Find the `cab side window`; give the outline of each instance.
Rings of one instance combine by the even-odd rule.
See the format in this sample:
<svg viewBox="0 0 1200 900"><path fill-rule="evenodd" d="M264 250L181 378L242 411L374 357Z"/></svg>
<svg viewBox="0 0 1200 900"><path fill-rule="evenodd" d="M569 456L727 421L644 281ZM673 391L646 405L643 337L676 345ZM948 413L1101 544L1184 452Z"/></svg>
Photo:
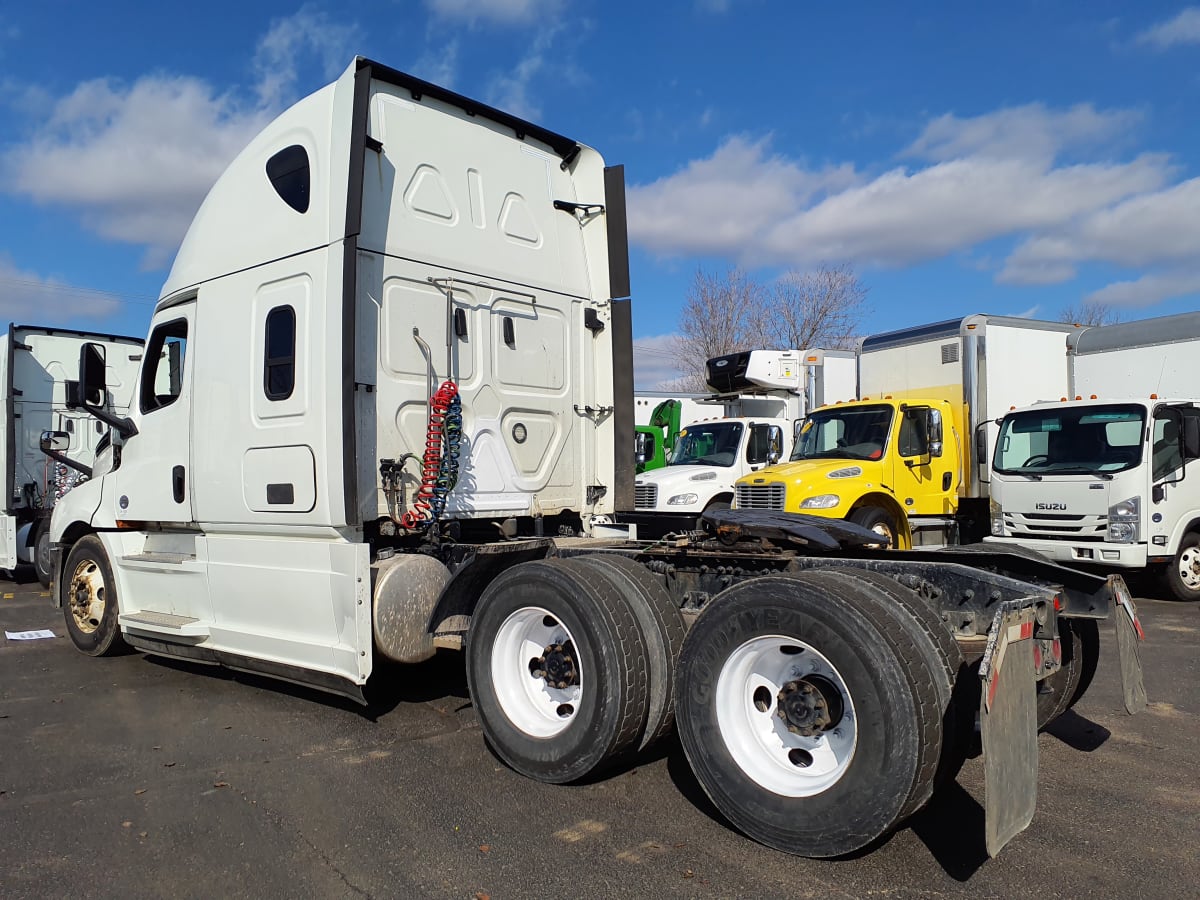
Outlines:
<svg viewBox="0 0 1200 900"><path fill-rule="evenodd" d="M183 377L188 331L187 320L180 319L159 325L152 334L145 352L140 385L140 407L143 414L168 406L177 400L182 391Z"/></svg>

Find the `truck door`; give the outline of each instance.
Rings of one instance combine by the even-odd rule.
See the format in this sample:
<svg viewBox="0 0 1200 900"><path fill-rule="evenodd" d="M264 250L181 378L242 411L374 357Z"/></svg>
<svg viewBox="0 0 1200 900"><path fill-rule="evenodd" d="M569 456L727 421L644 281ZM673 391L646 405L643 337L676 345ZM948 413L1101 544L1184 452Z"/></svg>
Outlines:
<svg viewBox="0 0 1200 900"><path fill-rule="evenodd" d="M946 447L943 442L941 411L927 406L909 406L900 410L895 431L895 452L891 454L893 461L893 483L897 499L910 515L946 515L954 512L956 504L955 463L957 456L954 446Z"/></svg>
<svg viewBox="0 0 1200 900"><path fill-rule="evenodd" d="M194 520L190 463L192 398L191 376L193 365L187 350L188 340L194 329L195 300L162 310L156 315L144 354L134 401L139 433L127 439L122 451L121 464L115 475L117 490L117 515L119 519L146 522L188 523Z"/></svg>

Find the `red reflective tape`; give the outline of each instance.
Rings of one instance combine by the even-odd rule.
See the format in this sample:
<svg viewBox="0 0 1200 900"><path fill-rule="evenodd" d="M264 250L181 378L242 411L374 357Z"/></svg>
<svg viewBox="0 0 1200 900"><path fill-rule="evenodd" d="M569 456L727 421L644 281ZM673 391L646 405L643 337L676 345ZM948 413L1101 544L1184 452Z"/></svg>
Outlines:
<svg viewBox="0 0 1200 900"><path fill-rule="evenodd" d="M1033 625L1032 621L1021 623L1020 639L1023 640L1031 638L1033 631Z"/></svg>

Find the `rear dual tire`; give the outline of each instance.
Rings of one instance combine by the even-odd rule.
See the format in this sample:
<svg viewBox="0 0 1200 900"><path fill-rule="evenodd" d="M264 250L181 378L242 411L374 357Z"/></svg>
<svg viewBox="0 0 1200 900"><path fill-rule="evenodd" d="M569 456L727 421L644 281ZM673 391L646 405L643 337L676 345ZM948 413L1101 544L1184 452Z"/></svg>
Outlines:
<svg viewBox="0 0 1200 900"><path fill-rule="evenodd" d="M901 623L908 614L889 604L884 593L861 580L811 574L765 576L730 587L709 602L685 638L677 675L677 722L685 754L705 793L734 826L757 841L783 851L813 857L841 856L867 846L921 806L932 791L942 749L942 666L931 638ZM804 710L794 713L797 691L812 696L814 686L824 707L816 726Z"/></svg>

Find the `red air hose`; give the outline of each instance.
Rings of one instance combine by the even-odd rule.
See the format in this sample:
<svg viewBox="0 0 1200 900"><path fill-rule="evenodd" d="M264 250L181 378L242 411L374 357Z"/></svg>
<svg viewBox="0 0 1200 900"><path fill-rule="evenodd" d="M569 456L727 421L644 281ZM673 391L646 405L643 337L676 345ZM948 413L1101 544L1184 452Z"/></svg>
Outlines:
<svg viewBox="0 0 1200 900"><path fill-rule="evenodd" d="M405 512L401 520L402 527L410 530L419 528L428 523L433 517L432 511L441 467L444 431L447 414L458 390L454 382L446 380L430 400L430 412L422 464L421 485L414 499L412 510Z"/></svg>

